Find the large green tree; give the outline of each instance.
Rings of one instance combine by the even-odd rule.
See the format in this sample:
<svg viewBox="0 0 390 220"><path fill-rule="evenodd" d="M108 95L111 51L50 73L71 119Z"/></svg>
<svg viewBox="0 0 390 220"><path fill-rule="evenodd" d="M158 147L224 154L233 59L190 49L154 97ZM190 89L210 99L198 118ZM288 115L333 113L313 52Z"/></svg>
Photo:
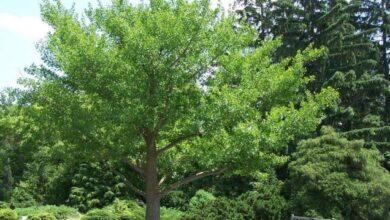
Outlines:
<svg viewBox="0 0 390 220"><path fill-rule="evenodd" d="M280 40L266 42L257 49L250 47L257 38L254 30L217 10L210 9L208 1L173 1L153 0L147 5L133 6L124 1L117 1L107 7L88 8L83 18L79 18L72 9L67 9L58 1L44 1L42 5L42 18L53 27L53 31L41 46L42 57L46 66L32 71L38 79L31 90L32 106L40 111L40 117L59 141L53 146L53 150L64 152L76 159L85 157L102 162L114 168L117 162L123 162L138 172L144 183L136 185L123 169L113 169L132 189L146 200L146 219L159 219L160 199L170 191L197 179L222 173L231 174L249 173L266 164L278 163L281 159L274 152L286 146L288 142L315 129L323 116L322 111L336 100L337 93L329 88L315 94L305 91L305 86L314 78L305 76L304 64L323 54L323 50L307 49L299 52L293 57L284 59L277 63L273 62L272 56L281 44Z"/></svg>

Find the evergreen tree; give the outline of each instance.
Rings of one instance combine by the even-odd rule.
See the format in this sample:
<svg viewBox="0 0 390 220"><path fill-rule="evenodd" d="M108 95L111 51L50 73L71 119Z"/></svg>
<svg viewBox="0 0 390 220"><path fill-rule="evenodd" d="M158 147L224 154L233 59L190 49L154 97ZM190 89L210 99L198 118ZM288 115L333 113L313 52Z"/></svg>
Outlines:
<svg viewBox="0 0 390 220"><path fill-rule="evenodd" d="M388 116L390 112L389 108L390 86L388 75L384 76L388 62L386 44L388 47L388 15L384 1L361 1L329 0L312 1L304 0L279 0L275 1L267 0L238 0L245 6L239 12L245 20L258 28L259 34L263 40L269 37L283 36L283 46L279 49L275 59L279 59L290 56L294 51L303 49L311 43L316 47L326 47L328 51L327 56L310 64L308 68L308 74L315 74L315 79L312 84L312 88L315 92L325 86L332 86L340 92L340 105L328 113L328 117L323 123L334 127L340 131L345 132L345 136L350 136L354 138L365 138L367 145L379 147L383 153L388 152L390 143L387 137L390 136Z"/></svg>
<svg viewBox="0 0 390 220"><path fill-rule="evenodd" d="M378 147L384 154L385 159L384 164L385 167L390 170L390 138L389 140L390 132L390 103L389 86L390 74L389 70L390 60L390 2L385 0L367 0L363 1L358 1L360 4L358 9L354 16L354 24L358 29L359 33L363 34L372 41L379 52L379 56L377 68L377 72L383 75L386 80L382 82L383 84L384 90L387 90L387 95L383 97L377 97L381 99L381 102L384 109L382 114L370 114L366 116L371 117L373 123L372 127L368 125L355 130L344 133L345 136L353 138L363 137L367 140L366 145Z"/></svg>
<svg viewBox="0 0 390 220"><path fill-rule="evenodd" d="M361 2L359 9L355 16L356 25L362 33L368 30L373 30L368 32L368 36L376 45L379 49L380 53L380 62L379 68L380 72L384 74L386 78L390 80L390 71L389 73L390 58L390 2L385 0L366 0Z"/></svg>

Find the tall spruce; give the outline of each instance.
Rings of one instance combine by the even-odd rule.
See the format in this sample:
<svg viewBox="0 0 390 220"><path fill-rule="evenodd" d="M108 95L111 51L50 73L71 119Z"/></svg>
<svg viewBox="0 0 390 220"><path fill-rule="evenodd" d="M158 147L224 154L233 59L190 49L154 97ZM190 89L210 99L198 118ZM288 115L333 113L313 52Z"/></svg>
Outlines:
<svg viewBox="0 0 390 220"><path fill-rule="evenodd" d="M360 32L368 34L367 35L379 50L378 72L384 75L387 80L390 80L390 74L389 70L390 60L390 2L385 0L366 0L362 1L358 11L355 15L356 16L355 21ZM361 135L369 136L375 134L377 140L373 143L385 152L386 164L385 164L388 169L390 168L390 155L389 151L390 145L389 141L390 127L388 126L381 128L376 128L374 132L370 129L362 129L349 133L356 136ZM385 96L385 110L382 119L387 126L390 122L390 96Z"/></svg>
<svg viewBox="0 0 390 220"><path fill-rule="evenodd" d="M292 55L294 51L301 50L311 44L317 47L327 47L327 56L308 65L308 74L316 75L311 88L314 92L325 86L332 86L340 91L340 103L338 107L330 112L324 124L333 126L339 131L344 132L345 136L356 138L364 138L369 146L376 146L384 153L388 152L390 140L386 137L390 136L389 117L389 89L390 85L388 71L388 34L389 22L388 9L389 5L382 1L361 1L327 0L312 1L306 0L237 0L242 7L238 12L242 18L257 28L261 40L283 36L283 45L279 49L274 59L278 60Z"/></svg>

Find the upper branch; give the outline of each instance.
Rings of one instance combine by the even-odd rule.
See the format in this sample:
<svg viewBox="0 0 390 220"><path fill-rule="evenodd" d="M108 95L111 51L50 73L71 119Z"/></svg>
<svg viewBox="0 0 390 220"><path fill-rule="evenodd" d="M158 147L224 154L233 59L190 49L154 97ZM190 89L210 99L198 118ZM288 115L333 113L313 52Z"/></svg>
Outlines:
<svg viewBox="0 0 390 220"><path fill-rule="evenodd" d="M158 149L158 154L161 154L170 149L174 147L178 144L191 138L197 137L201 135L200 131L195 133L193 133L181 136L176 139L172 141L168 144L159 150Z"/></svg>
<svg viewBox="0 0 390 220"><path fill-rule="evenodd" d="M168 91L167 95L164 102L164 109L162 113L159 117L159 119L154 129L154 133L157 134L163 125L166 123L168 115L169 109L169 103L171 95L172 95L173 85L172 79L168 82L165 90Z"/></svg>
<svg viewBox="0 0 390 220"><path fill-rule="evenodd" d="M194 73L189 73L188 78L187 76L187 80L192 79L194 77L195 77L203 71L206 71L207 69L208 68L222 55L224 54L219 54L217 55L210 60L209 62L202 66L198 69L193 72Z"/></svg>
<svg viewBox="0 0 390 220"><path fill-rule="evenodd" d="M195 34L191 36L188 42L183 51L179 53L179 54L176 58L176 59L172 61L169 65L169 67L173 67L174 66L179 62L181 58L185 57L185 56L189 50L192 44L196 38L198 36L201 29L200 28L194 33Z"/></svg>
<svg viewBox="0 0 390 220"><path fill-rule="evenodd" d="M174 189L175 189L181 186L189 183L204 177L216 175L220 174L226 170L226 168L221 168L223 169L216 169L209 171L205 171L197 173L194 175L187 177L176 182L168 186L163 190L161 191L160 195L163 196L165 195Z"/></svg>

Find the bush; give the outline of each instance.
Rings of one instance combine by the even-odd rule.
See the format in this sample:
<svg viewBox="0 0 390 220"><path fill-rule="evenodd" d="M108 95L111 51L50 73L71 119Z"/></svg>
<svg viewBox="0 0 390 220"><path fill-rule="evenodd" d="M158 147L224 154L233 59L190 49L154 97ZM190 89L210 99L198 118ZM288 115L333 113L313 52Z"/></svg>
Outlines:
<svg viewBox="0 0 390 220"><path fill-rule="evenodd" d="M64 220L71 217L75 217L79 215L77 210L71 207L63 206L64 205L60 206L46 205L48 206L41 206L25 208L17 208L16 211L17 212L19 216L24 216L37 215L43 213L48 213L54 215L56 219L63 220Z"/></svg>
<svg viewBox="0 0 390 220"><path fill-rule="evenodd" d="M125 184L121 180L121 178L116 175L107 168L105 164L101 163L81 163L79 168L74 175L72 179L72 186L71 191L69 197L69 204L77 209L82 212L87 212L88 210L102 208L112 203L115 199L123 197L128 196L128 191Z"/></svg>
<svg viewBox="0 0 390 220"><path fill-rule="evenodd" d="M184 213L182 211L170 208L161 207L161 220L181 220L184 215Z"/></svg>
<svg viewBox="0 0 390 220"><path fill-rule="evenodd" d="M28 220L57 220L57 219L53 214L49 213L40 213L42 214L37 214L31 215L29 216Z"/></svg>
<svg viewBox="0 0 390 220"><path fill-rule="evenodd" d="M389 172L380 165L382 158L381 153L375 148L365 148L364 140L349 140L337 133L331 127L323 127L321 136L299 142L296 152L292 154L288 172L290 177L286 183L290 192L290 202L292 209L292 213L301 213L306 214L312 217L320 217L342 219L365 219L386 220L390 220L390 205L389 201L390 195L390 177Z"/></svg>
<svg viewBox="0 0 390 220"><path fill-rule="evenodd" d="M25 207L36 206L37 204L36 200L34 199L32 195L26 188L26 187L25 183L21 182L20 181L19 186L13 189L10 201L13 206L22 208Z"/></svg>
<svg viewBox="0 0 390 220"><path fill-rule="evenodd" d="M201 210L205 208L210 204L216 199L214 195L210 193L203 190L200 190L196 192L196 194L191 199L189 205L189 209L193 209L192 210L196 209Z"/></svg>
<svg viewBox="0 0 390 220"><path fill-rule="evenodd" d="M85 215L80 219L82 220L114 220L118 219L116 217L110 210L106 209L95 209L91 210Z"/></svg>
<svg viewBox="0 0 390 220"><path fill-rule="evenodd" d="M82 220L137 220L141 220L145 219L145 211L144 207L140 206L136 201L132 200L120 200L116 199L112 205L107 206L102 209L96 209L90 210L87 214L82 217ZM161 220L178 220L182 218L183 212L173 209L162 207L161 210Z"/></svg>
<svg viewBox="0 0 390 220"><path fill-rule="evenodd" d="M186 210L188 205L188 199L183 191L177 190L169 193L165 196L162 198L161 203L163 206L181 210L182 211Z"/></svg>
<svg viewBox="0 0 390 220"><path fill-rule="evenodd" d="M129 200L117 200L119 199L115 200L113 204L104 208L104 209L108 210L115 215L118 220L141 220L145 218L144 213L145 212L144 208L138 205L135 201Z"/></svg>
<svg viewBox="0 0 390 220"><path fill-rule="evenodd" d="M10 209L6 208L7 209L0 209L0 220L17 220L17 213L14 211Z"/></svg>
<svg viewBox="0 0 390 220"><path fill-rule="evenodd" d="M123 212L116 215L116 218L119 220L134 220L132 213L128 211L124 212Z"/></svg>
<svg viewBox="0 0 390 220"><path fill-rule="evenodd" d="M203 219L212 220L235 220L254 219L254 213L252 208L247 204L241 200L229 199L225 197L215 197L210 193L200 190L195 195L190 201L189 208L187 212L184 215L182 219L187 220L199 220Z"/></svg>
<svg viewBox="0 0 390 220"><path fill-rule="evenodd" d="M3 209L10 208L10 205L8 203L1 201L0 202L0 209Z"/></svg>
<svg viewBox="0 0 390 220"><path fill-rule="evenodd" d="M253 189L245 193L240 196L240 200L251 206L255 212L256 219L272 219L277 220L289 218L286 216L288 205L286 199L282 196L281 192L283 188L283 182L277 179L274 174L264 174L257 176L257 182L252 182Z"/></svg>

